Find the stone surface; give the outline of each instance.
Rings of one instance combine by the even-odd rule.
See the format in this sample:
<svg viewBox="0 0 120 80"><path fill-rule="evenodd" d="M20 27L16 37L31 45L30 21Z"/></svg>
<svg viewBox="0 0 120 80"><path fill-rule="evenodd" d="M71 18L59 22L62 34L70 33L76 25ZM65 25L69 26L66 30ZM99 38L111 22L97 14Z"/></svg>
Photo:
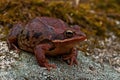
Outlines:
<svg viewBox="0 0 120 80"><path fill-rule="evenodd" d="M36 60L34 54L29 53L25 52L22 51L20 54L18 54L14 51L9 51L7 47L6 42L2 41L0 43L0 80L119 80L120 78L120 73L113 69L113 67L106 63L101 64L97 62L94 62L91 57L86 57L83 52L80 52L79 50L78 57L79 65L77 66L70 66L68 65L58 57L54 58L48 58L50 63L56 64L57 66L57 68L55 69L51 69L51 71L50 72L45 69L46 68L41 67L38 65Z"/></svg>

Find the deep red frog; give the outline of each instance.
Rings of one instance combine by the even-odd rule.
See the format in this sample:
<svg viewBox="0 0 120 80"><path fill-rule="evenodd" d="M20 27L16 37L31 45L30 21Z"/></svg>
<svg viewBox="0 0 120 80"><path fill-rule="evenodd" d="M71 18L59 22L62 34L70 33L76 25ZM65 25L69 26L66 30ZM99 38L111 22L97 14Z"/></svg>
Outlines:
<svg viewBox="0 0 120 80"><path fill-rule="evenodd" d="M78 64L77 59L76 61L77 55L77 51L75 46L80 42L86 39L86 35L82 32L80 30L80 26L76 25L70 27L70 26L63 21L59 19L47 17L37 17L29 22L25 25L24 25L20 23L16 25L11 29L7 39L7 41L9 49L22 49L22 50L34 53L39 64L41 66L46 67L49 71L51 66L52 67L54 68L57 67L53 64L49 64L47 58L46 60L46 55L50 56L63 55L63 60L64 60L68 61L70 65L77 64Z"/></svg>

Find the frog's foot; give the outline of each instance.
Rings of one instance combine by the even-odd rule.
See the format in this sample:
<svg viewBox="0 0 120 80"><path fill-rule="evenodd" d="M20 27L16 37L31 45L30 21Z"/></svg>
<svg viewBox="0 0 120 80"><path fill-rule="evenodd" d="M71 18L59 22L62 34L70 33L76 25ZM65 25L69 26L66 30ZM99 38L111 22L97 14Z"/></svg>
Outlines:
<svg viewBox="0 0 120 80"><path fill-rule="evenodd" d="M6 42L8 43L8 50L10 51L11 50L15 50L16 53L20 53L21 50L13 43Z"/></svg>
<svg viewBox="0 0 120 80"><path fill-rule="evenodd" d="M50 70L50 68L56 68L56 65L54 64L44 63L44 66L42 67L46 67L49 72Z"/></svg>
<svg viewBox="0 0 120 80"><path fill-rule="evenodd" d="M73 48L71 54L65 55L63 56L63 60L67 61L69 65L73 65L74 64L78 65L77 57L77 53L76 48Z"/></svg>
<svg viewBox="0 0 120 80"><path fill-rule="evenodd" d="M19 54L21 50L16 46L13 44L12 43L13 48L14 46L15 52Z"/></svg>
<svg viewBox="0 0 120 80"><path fill-rule="evenodd" d="M39 56L39 60L37 57L38 63L41 67L46 67L49 72L50 70L50 68L56 68L56 65L54 64L49 64L47 59L45 59L45 58L41 60Z"/></svg>

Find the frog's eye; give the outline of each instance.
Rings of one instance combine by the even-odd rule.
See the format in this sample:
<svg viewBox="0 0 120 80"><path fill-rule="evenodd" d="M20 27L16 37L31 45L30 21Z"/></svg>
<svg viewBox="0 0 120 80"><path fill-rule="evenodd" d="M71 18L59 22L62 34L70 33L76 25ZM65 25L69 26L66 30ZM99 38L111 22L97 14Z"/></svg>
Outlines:
<svg viewBox="0 0 120 80"><path fill-rule="evenodd" d="M65 33L66 37L70 38L74 36L74 32L70 30L66 30Z"/></svg>

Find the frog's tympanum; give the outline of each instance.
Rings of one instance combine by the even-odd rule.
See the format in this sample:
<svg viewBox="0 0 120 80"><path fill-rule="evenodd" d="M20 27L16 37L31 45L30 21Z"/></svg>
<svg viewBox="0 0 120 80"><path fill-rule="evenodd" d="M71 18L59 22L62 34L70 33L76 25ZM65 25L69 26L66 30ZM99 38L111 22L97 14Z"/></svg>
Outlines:
<svg viewBox="0 0 120 80"><path fill-rule="evenodd" d="M47 58L46 60L46 56L55 56L60 55L64 58L62 59L66 61L71 65L76 64L78 64L77 59L76 61L77 55L77 51L75 47L80 42L86 39L86 35L82 32L80 30L80 26L76 25L72 26L70 26L63 21L59 19L47 17L37 17L29 22L25 25L24 25L21 23L16 24L10 31L10 32L7 39L8 46L10 50L13 49L19 49L30 52L34 53L39 65L45 67L46 67L49 71L51 67L53 68L57 67L53 64L49 64Z"/></svg>

